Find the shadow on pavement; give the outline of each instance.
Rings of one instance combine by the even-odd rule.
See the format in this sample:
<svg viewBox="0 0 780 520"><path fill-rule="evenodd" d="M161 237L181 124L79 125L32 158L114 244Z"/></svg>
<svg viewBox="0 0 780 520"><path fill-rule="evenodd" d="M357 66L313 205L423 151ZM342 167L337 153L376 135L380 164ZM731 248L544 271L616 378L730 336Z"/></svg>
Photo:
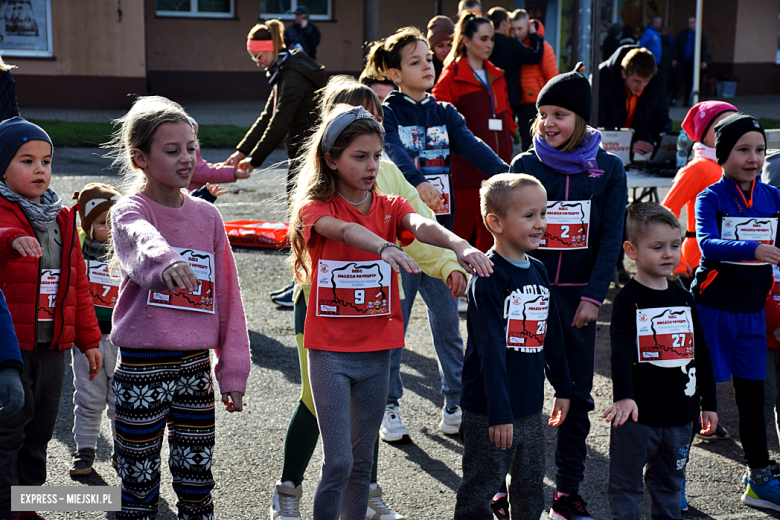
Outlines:
<svg viewBox="0 0 780 520"><path fill-rule="evenodd" d="M433 458L429 455L420 447L412 443L405 444L390 444L390 446L405 453L406 459L418 465L420 469L431 477L450 489L456 493L460 484L461 478L456 472L449 468L445 462Z"/></svg>
<svg viewBox="0 0 780 520"><path fill-rule="evenodd" d="M439 376L438 367L436 359L427 357L407 348L404 347L402 363L417 373L402 372L401 376L404 390L416 393L421 397L430 401L439 408L444 407L444 398L441 392L441 380Z"/></svg>
<svg viewBox="0 0 780 520"><path fill-rule="evenodd" d="M296 384L301 384L300 372L297 349L293 347L289 347L274 339L255 331L249 330L250 350L252 363L257 366L271 369L282 373L289 382Z"/></svg>

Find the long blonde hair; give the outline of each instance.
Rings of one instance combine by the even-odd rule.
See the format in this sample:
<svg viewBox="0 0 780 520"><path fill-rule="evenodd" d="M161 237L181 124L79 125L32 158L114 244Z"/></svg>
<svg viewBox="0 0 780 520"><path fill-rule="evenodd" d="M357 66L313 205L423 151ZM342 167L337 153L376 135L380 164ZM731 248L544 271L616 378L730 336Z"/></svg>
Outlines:
<svg viewBox="0 0 780 520"><path fill-rule="evenodd" d="M328 166L321 145L327 127L336 117L354 107L347 105L338 105L329 110L316 132L306 140L301 156L303 160L296 174L295 189L291 198L290 209L289 238L291 250L288 262L295 279L303 283L309 278L312 269L311 260L304 235L303 209L312 202L330 203L336 195L339 182L339 173ZM383 139L384 131L380 123L371 117L356 120L346 127L337 138L330 153L331 157L338 158L356 137L366 134L374 134ZM375 183L371 191L377 191Z"/></svg>
<svg viewBox="0 0 780 520"><path fill-rule="evenodd" d="M274 47L274 62L278 57L279 52L285 47L283 38L284 26L281 20L273 19L265 21L265 24L256 24L250 31L247 37L250 40L272 40Z"/></svg>

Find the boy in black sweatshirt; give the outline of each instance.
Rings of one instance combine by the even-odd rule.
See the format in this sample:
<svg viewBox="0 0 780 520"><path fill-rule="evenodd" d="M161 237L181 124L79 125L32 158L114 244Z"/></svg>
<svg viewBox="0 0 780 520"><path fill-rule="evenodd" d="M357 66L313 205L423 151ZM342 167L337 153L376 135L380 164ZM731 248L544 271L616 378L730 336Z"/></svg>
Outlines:
<svg viewBox="0 0 780 520"><path fill-rule="evenodd" d="M558 427L566 417L573 388L564 353L561 325L545 268L541 262L528 256L526 252L537 248L546 228L546 191L537 179L527 175L499 174L483 182L480 192L482 218L494 237L494 246L486 253L494 264L494 274L489 278L472 277L468 287L468 340L463 371L463 390L461 401L463 416L460 433L464 444L463 477L457 496L454 519L493 519L489 501L510 473L509 499L513 519L538 519L544 508L544 440L541 414L543 406L545 371L557 394L548 424Z"/></svg>
<svg viewBox="0 0 780 520"><path fill-rule="evenodd" d="M623 244L626 255L637 263L637 274L614 299L611 329L612 353L613 404L602 416L613 424L610 441L610 470L608 495L614 519L639 519L638 503L643 495L643 474L651 499L653 518L681 519L680 497L686 461L692 438L692 423L701 415L702 435L714 432L717 426L715 382L710 354L692 294L679 286L668 282L667 278L680 262L681 225L669 210L655 203L633 204L628 210L626 226L628 240Z"/></svg>

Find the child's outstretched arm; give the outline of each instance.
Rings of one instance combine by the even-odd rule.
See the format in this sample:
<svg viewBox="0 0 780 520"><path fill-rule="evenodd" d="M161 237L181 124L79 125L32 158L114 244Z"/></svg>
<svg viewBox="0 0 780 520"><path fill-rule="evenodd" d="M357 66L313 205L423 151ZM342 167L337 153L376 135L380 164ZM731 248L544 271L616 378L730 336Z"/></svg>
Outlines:
<svg viewBox="0 0 780 520"><path fill-rule="evenodd" d="M420 216L415 213L407 213L402 220L402 226L422 242L452 250L456 255L461 266L468 272L482 277L491 275L493 271L492 267L493 263L479 250L471 246L467 242L434 221Z"/></svg>
<svg viewBox="0 0 780 520"><path fill-rule="evenodd" d="M422 271L415 261L398 246L393 243L389 243L363 226L355 223L348 223L330 216L321 216L313 225L314 231L326 238L340 241L367 252L377 252L382 260L388 263L398 273L402 266L407 272L415 274Z"/></svg>

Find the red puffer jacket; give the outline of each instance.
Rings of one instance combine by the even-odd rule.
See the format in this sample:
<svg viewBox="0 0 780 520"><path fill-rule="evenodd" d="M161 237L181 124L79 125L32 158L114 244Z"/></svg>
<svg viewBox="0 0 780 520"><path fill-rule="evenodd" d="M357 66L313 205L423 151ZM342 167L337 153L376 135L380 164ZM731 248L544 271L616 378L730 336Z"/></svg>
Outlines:
<svg viewBox="0 0 780 520"><path fill-rule="evenodd" d="M521 96L521 104L527 104L536 103L540 91L546 84L551 79L559 73L557 64L557 60L553 47L545 40L542 62L536 65L522 65L520 74ZM538 24L537 33L544 37L544 27L540 21L533 19L529 22ZM530 38L524 41L525 45L530 45Z"/></svg>
<svg viewBox="0 0 780 520"><path fill-rule="evenodd" d="M68 209L64 207L57 217L63 241L61 277L56 298L56 302L52 348L58 350L69 349L74 342L81 351L98 347L102 336L97 322L80 245L76 231L76 208ZM21 349L33 351L36 341L36 325L41 273L40 260L22 256L10 246L16 238L27 236L36 237L31 223L20 206L0 195L0 287L6 298Z"/></svg>
<svg viewBox="0 0 780 520"><path fill-rule="evenodd" d="M505 162L510 163L513 155L513 141L512 134L516 128L509 105L505 78L502 70L486 60L484 64L493 97L496 118L502 120L502 131L489 130L489 121L492 117L492 106L488 90L475 76L466 58L458 58L446 66L432 91L432 95L439 101L453 104L466 121L466 126L474 135L482 140ZM454 153L451 160L453 186L459 188L479 188L487 176Z"/></svg>

